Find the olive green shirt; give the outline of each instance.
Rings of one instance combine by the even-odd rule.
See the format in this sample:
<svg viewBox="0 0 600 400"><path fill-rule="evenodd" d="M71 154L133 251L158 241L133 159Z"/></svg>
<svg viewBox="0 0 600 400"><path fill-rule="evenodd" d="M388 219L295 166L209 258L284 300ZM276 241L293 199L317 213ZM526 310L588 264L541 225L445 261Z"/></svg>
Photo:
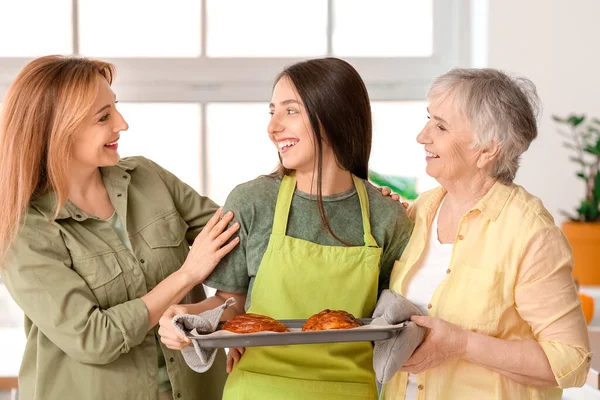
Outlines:
<svg viewBox="0 0 600 400"><path fill-rule="evenodd" d="M160 339L157 335L156 347L157 345L158 367L158 380L159 392L171 392L172 389L168 375L166 361L160 345ZM119 217L116 212L107 220L109 222L127 249L133 253L133 249L126 230Z"/></svg>
<svg viewBox="0 0 600 400"><path fill-rule="evenodd" d="M263 176L236 187L228 197L223 211L233 210L236 220L240 222L239 238L240 242L220 263L204 284L217 289L230 292L248 292L246 310L250 307L252 288L271 235L275 211L281 180L270 176ZM369 203L372 235L382 249L382 256L380 261L379 292L388 287L390 275L395 261L399 259L409 240L413 225L401 203L382 196L380 192L365 180ZM364 235L360 202L355 187L343 193L323 197L324 207L328 222L336 235L350 245L364 245ZM344 246L331 235L322 224L315 197L296 190L292 201L287 228L287 235L300 239L327 246Z"/></svg>
<svg viewBox="0 0 600 400"><path fill-rule="evenodd" d="M53 221L54 195L50 193L31 202L21 232L12 247L1 275L9 292L24 312L27 341L19 375L20 399L28 400L79 399L141 400L156 399L159 392L156 335L157 328L149 329L148 311L140 298L182 265L193 241L218 207L211 200L201 196L170 173L149 160L139 157L122 159L116 166L101 168L102 178L118 215L126 228L133 252L128 250L108 221L87 214L68 201ZM226 376L224 353L220 352L213 367L206 374L198 374L187 367L180 352L167 349L161 343L175 399L220 399Z"/></svg>

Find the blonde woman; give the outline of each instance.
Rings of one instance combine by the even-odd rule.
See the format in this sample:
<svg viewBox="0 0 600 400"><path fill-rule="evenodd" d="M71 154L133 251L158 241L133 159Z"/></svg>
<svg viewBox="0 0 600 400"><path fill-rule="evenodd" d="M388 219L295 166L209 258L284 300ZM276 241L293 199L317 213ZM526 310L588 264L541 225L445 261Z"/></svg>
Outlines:
<svg viewBox="0 0 600 400"><path fill-rule="evenodd" d="M159 398L220 399L225 379L224 353L217 360L217 367L200 376L186 366L180 352L169 350L157 340L156 323L170 305L178 303L194 287L202 283L223 256L238 243L238 239L229 240L237 230L237 224L225 230L232 217L231 212L220 221L221 212L210 199L203 197L152 161L139 157L120 160L117 150L121 131L127 130L127 124L116 108L115 95L110 88L115 70L110 63L80 58L49 56L33 60L17 76L3 100L0 124L0 145L4 150L0 162L0 240L1 276L11 295L24 312L27 342L19 376L20 398L24 400L83 399L155 399Z"/></svg>

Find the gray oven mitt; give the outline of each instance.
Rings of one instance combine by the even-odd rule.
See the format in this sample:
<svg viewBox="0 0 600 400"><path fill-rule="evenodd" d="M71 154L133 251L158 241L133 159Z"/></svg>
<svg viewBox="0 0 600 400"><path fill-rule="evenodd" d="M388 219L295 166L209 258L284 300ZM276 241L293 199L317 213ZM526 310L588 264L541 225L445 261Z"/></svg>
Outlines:
<svg viewBox="0 0 600 400"><path fill-rule="evenodd" d="M172 322L176 329L183 333L204 334L215 332L220 321L220 318L226 308L236 303L235 298L229 298L224 304L216 308L196 315L190 314L185 314L177 315L173 318ZM200 373L206 372L211 366L216 358L217 348L202 348L197 340L192 339L192 345L181 350L184 358L188 366L193 370Z"/></svg>
<svg viewBox="0 0 600 400"><path fill-rule="evenodd" d="M392 378L410 357L423 340L425 336L426 329L417 325L413 322L409 322L407 327L399 331L393 338L381 341L374 341L374 350L373 367L379 384L385 384ZM412 315L423 315L419 308L402 296L385 289L380 296L373 314L373 318L381 317L388 325L394 325L409 320Z"/></svg>

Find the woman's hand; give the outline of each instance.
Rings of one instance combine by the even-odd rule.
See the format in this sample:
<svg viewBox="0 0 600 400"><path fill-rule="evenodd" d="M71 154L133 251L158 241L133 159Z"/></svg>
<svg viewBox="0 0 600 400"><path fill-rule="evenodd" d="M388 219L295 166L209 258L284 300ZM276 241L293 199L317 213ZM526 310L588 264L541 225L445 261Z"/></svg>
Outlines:
<svg viewBox="0 0 600 400"><path fill-rule="evenodd" d="M396 201L400 201L400 196L396 193L392 192L390 188L386 187L376 187L384 197L391 197L391 199ZM402 201L402 204L406 210L409 206L409 202Z"/></svg>
<svg viewBox="0 0 600 400"><path fill-rule="evenodd" d="M230 348L228 352L227 357L226 371L227 373L231 373L234 367L240 360L245 351L245 350L244 346L240 348Z"/></svg>
<svg viewBox="0 0 600 400"><path fill-rule="evenodd" d="M179 271L188 275L190 280L196 284L202 283L211 273L222 258L232 250L239 242L239 237L229 240L238 230L240 226L238 222L234 223L229 229L224 230L233 218L233 214L230 210L221 220L222 210L220 207L196 238L186 259L183 265Z"/></svg>
<svg viewBox="0 0 600 400"><path fill-rule="evenodd" d="M406 372L417 374L429 369L436 367L448 360L459 357L463 357L466 351L469 331L467 331L439 318L435 318L424 316L412 316L411 318L417 325L428 328L428 332L426 338L400 370Z"/></svg>
<svg viewBox="0 0 600 400"><path fill-rule="evenodd" d="M191 342L191 340L173 326L172 322L173 316L184 314L189 314L191 313L185 305L173 305L168 308L159 321L160 326L158 332L162 343L170 349L176 350L180 350L188 346Z"/></svg>

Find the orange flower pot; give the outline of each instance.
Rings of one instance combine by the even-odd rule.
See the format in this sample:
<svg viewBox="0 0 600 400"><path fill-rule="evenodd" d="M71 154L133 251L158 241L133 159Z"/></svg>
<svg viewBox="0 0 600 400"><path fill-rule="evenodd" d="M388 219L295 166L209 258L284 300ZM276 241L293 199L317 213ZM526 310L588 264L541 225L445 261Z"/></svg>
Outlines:
<svg viewBox="0 0 600 400"><path fill-rule="evenodd" d="M579 292L578 294L582 304L581 304L587 324L589 324L593 318L594 314L594 298L586 294Z"/></svg>
<svg viewBox="0 0 600 400"><path fill-rule="evenodd" d="M581 285L600 285L600 223L567 222L562 225L562 229L570 244L573 251L574 265L573 276L578 280Z"/></svg>

